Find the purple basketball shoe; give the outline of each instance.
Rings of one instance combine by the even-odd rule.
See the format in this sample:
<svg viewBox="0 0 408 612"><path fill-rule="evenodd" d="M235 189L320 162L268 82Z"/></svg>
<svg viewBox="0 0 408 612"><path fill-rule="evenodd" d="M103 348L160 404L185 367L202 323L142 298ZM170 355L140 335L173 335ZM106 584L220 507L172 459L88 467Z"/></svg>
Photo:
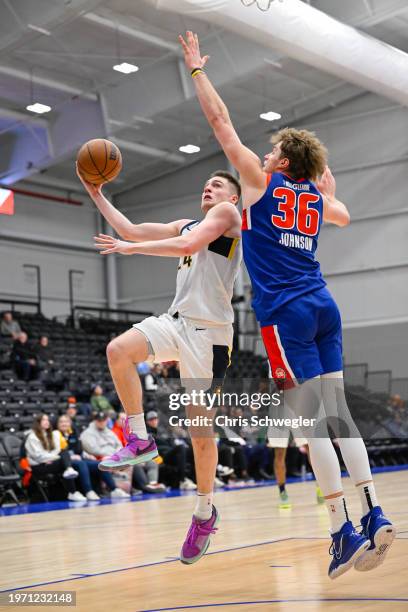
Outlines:
<svg viewBox="0 0 408 612"><path fill-rule="evenodd" d="M130 466L146 462L153 459L158 456L158 452L156 444L152 436L150 434L147 440L139 438L137 435L129 431L127 418L123 427L124 434L127 444L115 453L101 461L98 465L99 470L112 472L121 471Z"/></svg>
<svg viewBox="0 0 408 612"><path fill-rule="evenodd" d="M219 515L214 505L212 507L212 516L207 520L201 520L193 515L192 522L185 541L183 545L180 557L181 562L185 564L192 564L201 559L209 547L211 534L215 534L217 530L217 525L219 521Z"/></svg>

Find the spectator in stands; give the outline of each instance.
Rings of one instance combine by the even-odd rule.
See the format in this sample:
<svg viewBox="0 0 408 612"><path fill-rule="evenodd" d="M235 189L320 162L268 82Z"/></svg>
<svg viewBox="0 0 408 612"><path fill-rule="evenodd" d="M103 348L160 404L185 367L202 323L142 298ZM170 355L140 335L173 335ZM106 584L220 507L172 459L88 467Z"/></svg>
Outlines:
<svg viewBox="0 0 408 612"><path fill-rule="evenodd" d="M62 389L64 385L65 379L63 372L56 367L54 354L49 344L48 336L42 335L39 339L38 343L33 347L36 357L39 372L41 380L42 380L47 388Z"/></svg>
<svg viewBox="0 0 408 612"><path fill-rule="evenodd" d="M163 484L158 482L159 474L159 466L155 461L151 460L150 461L137 465L133 466L132 485L134 490L140 490L147 493L161 493L166 491L166 486Z"/></svg>
<svg viewBox="0 0 408 612"><path fill-rule="evenodd" d="M77 415L78 414L86 417L90 417L92 413L92 409L90 403L78 403L76 397L72 395L67 398L66 414L74 421Z"/></svg>
<svg viewBox="0 0 408 612"><path fill-rule="evenodd" d="M396 438L406 438L408 433L408 418L407 414L406 403L399 394L395 394L390 397L388 404L388 410L390 414L392 420L392 424L391 429L394 434ZM388 427L390 424L388 422Z"/></svg>
<svg viewBox="0 0 408 612"><path fill-rule="evenodd" d="M106 457L111 455L121 448L122 444L113 432L107 427L108 419L107 413L100 411L95 414L94 419L85 430L81 433L80 438L83 449L87 455L92 457L99 461ZM124 491L119 489L114 497L131 497Z"/></svg>
<svg viewBox="0 0 408 612"><path fill-rule="evenodd" d="M124 412L120 412L117 416L116 420L115 421L111 430L117 437L124 447L126 443L126 439L124 434L124 430L126 426L126 413Z"/></svg>
<svg viewBox="0 0 408 612"><path fill-rule="evenodd" d="M159 423L158 412L151 410L145 416L147 432L153 435L155 438L159 454L162 458L165 465L172 465L176 470L178 483L180 490L194 490L198 487L191 479L186 477L186 463L188 446L180 440L167 437L164 431L159 429Z"/></svg>
<svg viewBox="0 0 408 612"><path fill-rule="evenodd" d="M76 427L76 420L75 420L78 413L78 405L75 396L69 396L67 399L67 403L66 410L65 414L71 419L72 424Z"/></svg>
<svg viewBox="0 0 408 612"><path fill-rule="evenodd" d="M61 449L61 439L58 430L53 431L48 415L43 414L35 417L32 428L25 441L25 449L30 466L34 477L40 478L48 474L54 474L62 477L68 492L68 500L73 501L85 501L86 499L76 488L74 479L78 476L78 472L73 469L69 452L66 450Z"/></svg>
<svg viewBox="0 0 408 612"><path fill-rule="evenodd" d="M108 472L102 472L98 470L98 461L90 455L85 455L82 446L77 430L67 415L62 415L58 418L57 427L61 436L61 448L69 451L73 468L78 472L82 490L85 494L88 501L96 501L100 499L98 495L92 488L91 478L104 482L110 492L111 498L119 497L123 497L122 490L116 487L112 474Z"/></svg>
<svg viewBox="0 0 408 612"><path fill-rule="evenodd" d="M49 344L49 340L46 335L42 335L39 340L38 344L36 345L35 350L37 355L37 359L38 365L40 369L49 369L54 365L55 361L55 357L53 352Z"/></svg>
<svg viewBox="0 0 408 612"><path fill-rule="evenodd" d="M180 378L180 371L179 362L175 361L171 361L173 362L167 362L166 364L168 377L171 379L179 380Z"/></svg>
<svg viewBox="0 0 408 612"><path fill-rule="evenodd" d="M0 335L10 337L16 340L22 331L18 321L14 320L11 312L4 312L3 315L0 328Z"/></svg>
<svg viewBox="0 0 408 612"><path fill-rule="evenodd" d="M107 413L112 410L114 411L113 407L109 401L103 394L103 390L101 385L97 384L92 387L92 394L90 402L92 407L93 411L98 412L102 411Z"/></svg>
<svg viewBox="0 0 408 612"><path fill-rule="evenodd" d="M397 413L404 409L404 406L405 402L404 402L399 394L395 394L391 396L388 402L388 406L390 407L392 413Z"/></svg>
<svg viewBox="0 0 408 612"><path fill-rule="evenodd" d="M236 425L229 426L221 421L219 425L216 425L215 429L220 439L219 446L223 447L228 446L231 448L233 456L233 466L235 474L240 478L246 481L249 480L247 452L246 450L247 442L245 438L245 432L238 420ZM243 411L241 407L232 407L230 411L231 418L239 419L243 419ZM224 457L223 462L226 463L226 457Z"/></svg>
<svg viewBox="0 0 408 612"><path fill-rule="evenodd" d="M157 391L158 387L159 372L160 364L154 364L150 369L150 370L142 379L144 391Z"/></svg>
<svg viewBox="0 0 408 612"><path fill-rule="evenodd" d="M28 337L25 332L21 332L14 343L11 356L11 362L18 378L27 381L36 379L38 375L38 367L35 350L28 341Z"/></svg>

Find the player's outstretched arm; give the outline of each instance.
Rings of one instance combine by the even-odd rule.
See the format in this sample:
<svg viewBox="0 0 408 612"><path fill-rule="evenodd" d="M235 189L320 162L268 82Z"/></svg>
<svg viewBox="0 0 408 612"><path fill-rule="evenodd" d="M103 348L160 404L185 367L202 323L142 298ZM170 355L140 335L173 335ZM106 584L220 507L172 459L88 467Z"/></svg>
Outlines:
<svg viewBox="0 0 408 612"><path fill-rule="evenodd" d="M139 254L156 256L177 257L189 256L199 251L224 234L228 232L238 238L240 234L241 218L235 206L229 202L219 204L207 213L206 217L200 224L187 234L173 238L139 243L135 244L130 242L124 241L102 234L95 238L95 245L103 255L118 253L125 255Z"/></svg>
<svg viewBox="0 0 408 612"><path fill-rule="evenodd" d="M209 56L201 57L198 38L197 34L187 31L185 40L180 34L179 41L183 49L186 67L192 74L195 87L200 104L204 113L228 159L240 174L240 178L249 186L263 189L265 185L265 175L262 170L262 164L259 157L242 143L232 124L227 107L202 69L208 61Z"/></svg>
<svg viewBox="0 0 408 612"><path fill-rule="evenodd" d="M124 215L118 210L114 206L102 193L102 185L94 185L85 180L80 174L77 168L77 175L91 198L102 215L110 225L122 239L134 242L140 242L148 240L159 240L178 236L180 227L188 223L191 219L185 219L169 223L150 223L134 224Z"/></svg>
<svg viewBox="0 0 408 612"><path fill-rule="evenodd" d="M329 167L327 166L321 178L315 184L323 196L323 200L324 204L323 209L323 221L325 222L334 224L340 227L347 226L350 222L350 215L346 206L336 198L336 181Z"/></svg>

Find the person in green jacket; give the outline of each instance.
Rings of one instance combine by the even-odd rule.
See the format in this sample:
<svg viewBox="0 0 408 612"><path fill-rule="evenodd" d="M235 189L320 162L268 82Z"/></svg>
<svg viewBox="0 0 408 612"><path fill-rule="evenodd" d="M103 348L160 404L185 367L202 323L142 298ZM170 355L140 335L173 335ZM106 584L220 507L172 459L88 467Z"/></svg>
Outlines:
<svg viewBox="0 0 408 612"><path fill-rule="evenodd" d="M107 413L114 409L109 401L103 394L103 388L99 385L95 385L92 389L92 395L90 400L93 411L97 412L102 411Z"/></svg>

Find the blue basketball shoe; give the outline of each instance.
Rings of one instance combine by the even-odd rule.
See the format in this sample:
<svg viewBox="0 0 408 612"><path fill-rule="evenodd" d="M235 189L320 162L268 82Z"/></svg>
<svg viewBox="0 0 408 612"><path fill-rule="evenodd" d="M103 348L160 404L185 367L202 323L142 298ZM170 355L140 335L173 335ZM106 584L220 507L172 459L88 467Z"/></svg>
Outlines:
<svg viewBox="0 0 408 612"><path fill-rule="evenodd" d="M330 564L328 574L332 580L343 574L351 568L359 557L370 547L370 541L363 535L358 533L353 526L351 521L347 521L338 532L332 534L332 543L329 551L333 558Z"/></svg>
<svg viewBox="0 0 408 612"><path fill-rule="evenodd" d="M357 559L354 568L359 571L366 571L374 569L384 561L386 554L396 535L396 528L383 514L380 506L374 506L361 520L362 529L362 534L370 540L370 546L365 553Z"/></svg>

